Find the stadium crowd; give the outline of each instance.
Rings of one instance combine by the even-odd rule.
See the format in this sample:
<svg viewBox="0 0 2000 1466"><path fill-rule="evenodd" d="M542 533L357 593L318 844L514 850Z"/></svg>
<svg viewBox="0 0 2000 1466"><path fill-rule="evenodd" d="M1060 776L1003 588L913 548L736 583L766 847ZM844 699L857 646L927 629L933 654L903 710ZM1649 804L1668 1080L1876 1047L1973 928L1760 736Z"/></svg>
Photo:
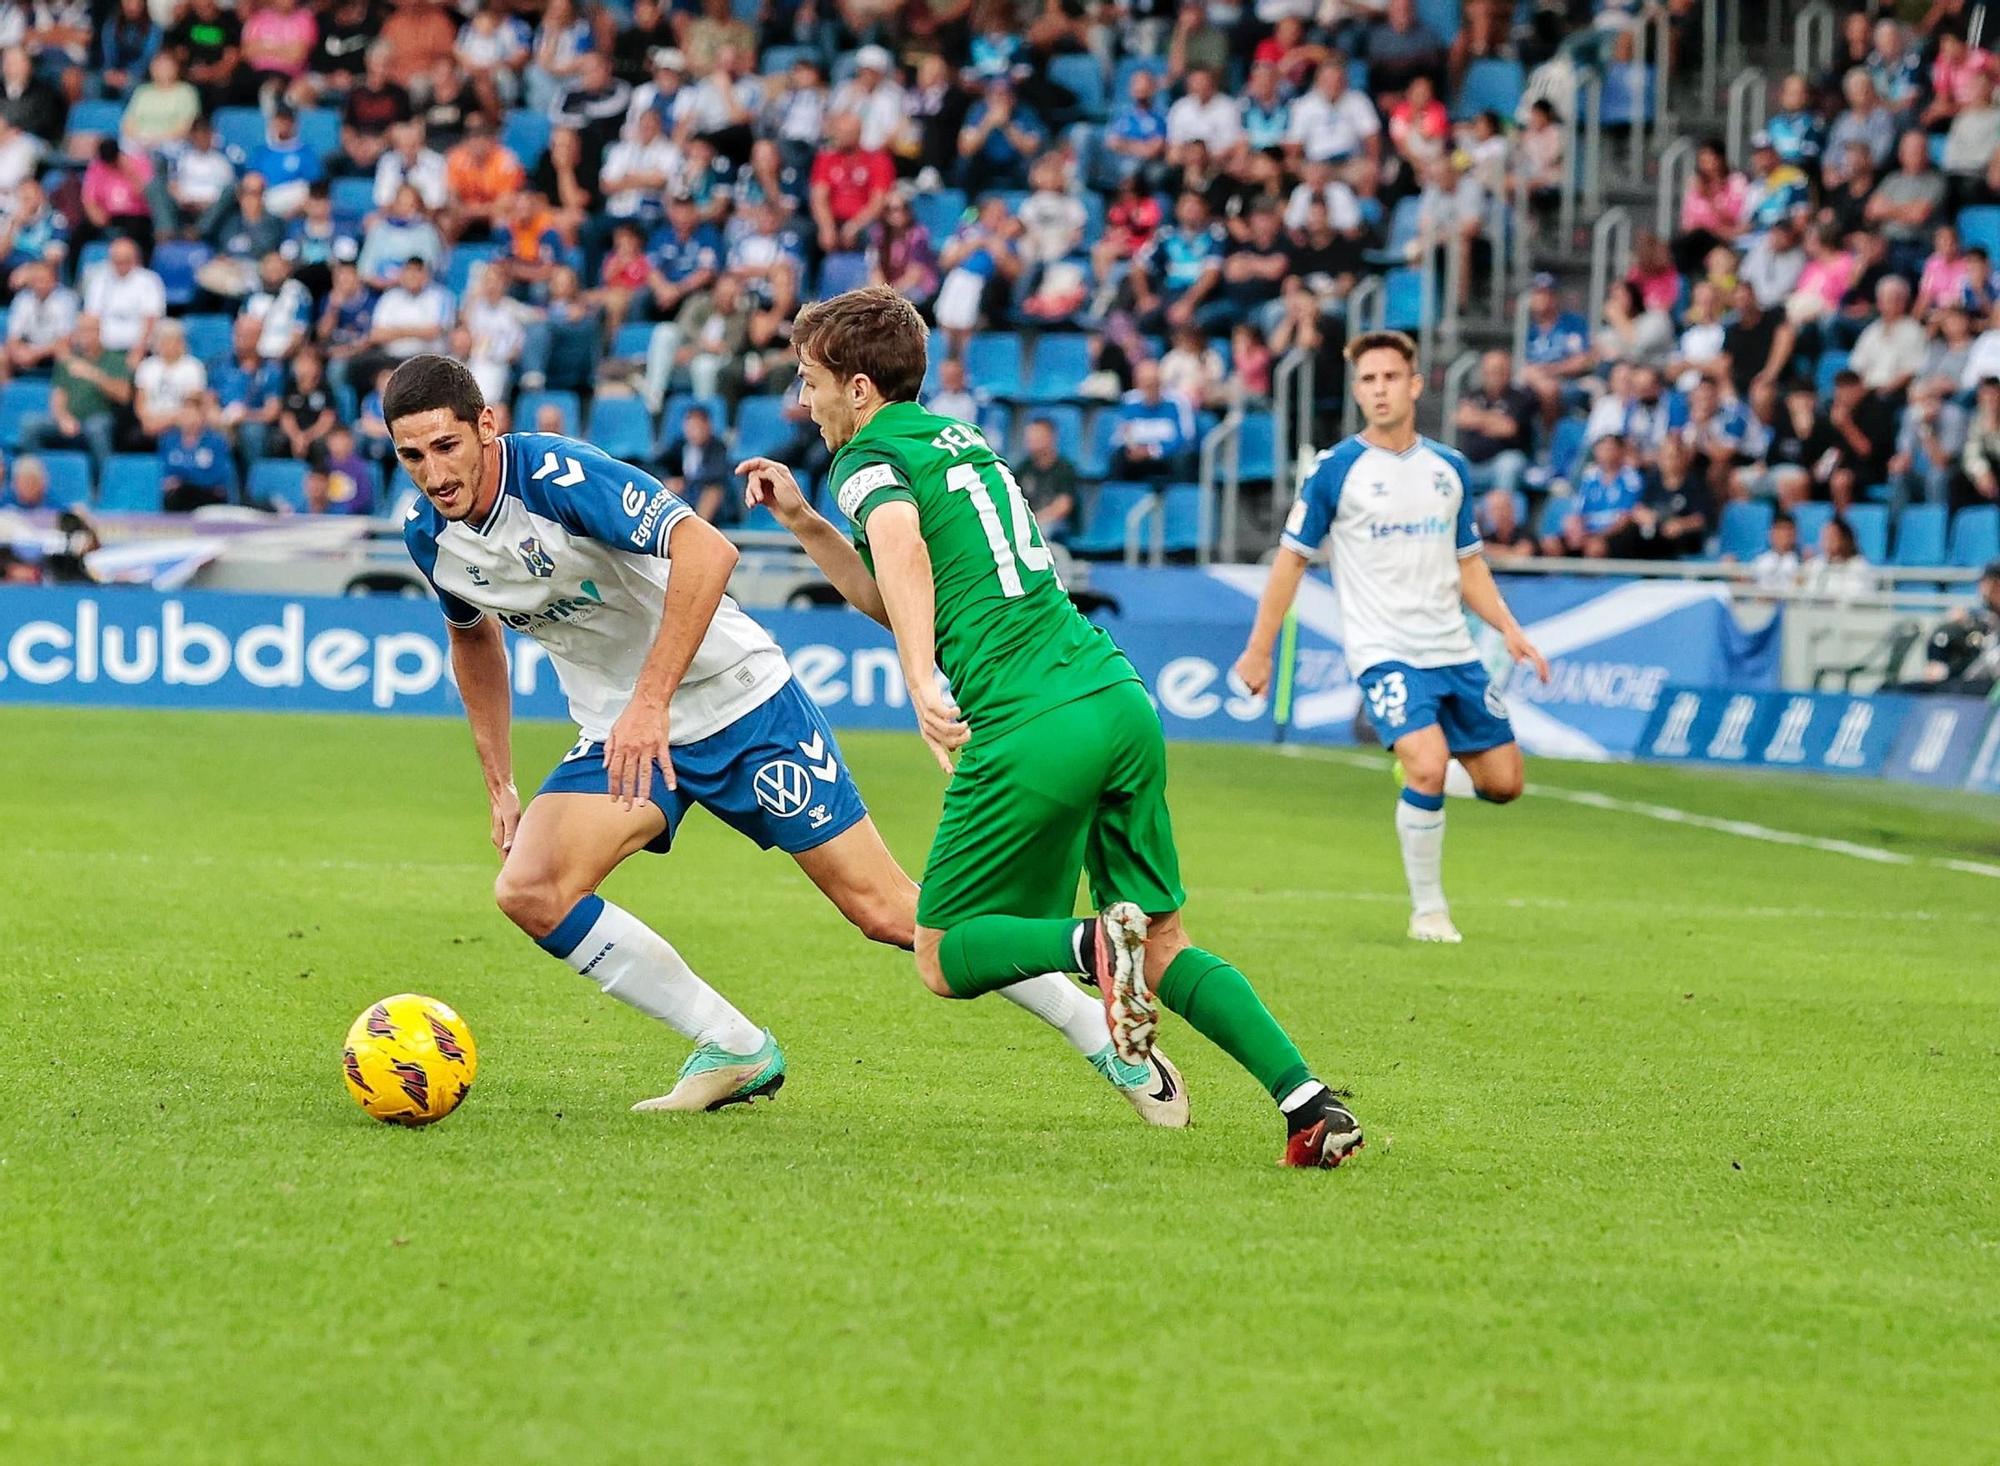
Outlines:
<svg viewBox="0 0 2000 1466"><path fill-rule="evenodd" d="M1337 404L1345 300L1359 278L1458 251L1476 268L1500 227L1548 238L1579 60L1634 92L1634 32L1653 0L778 0L572 1L10 0L0 4L0 243L8 304L0 397L1 502L179 510L232 501L356 515L391 509L379 386L398 360L432 349L464 356L509 425L585 432L609 451L649 463L715 520L734 523L733 455L770 452L816 474L826 454L790 396L789 319L801 299L883 279L921 305L940 333L928 400L1003 437L1046 532L1083 553L1122 550L1125 507L1161 491L1184 536L1201 435L1232 405L1260 406L1277 360L1296 347L1321 353L1323 396ZM1874 496L1946 511L2000 499L2000 345L1988 249L2000 245L2000 65L1965 41L1965 7L1939 0L1916 29L1851 16L1827 75L1789 78L1747 160L1704 145L1672 239L1644 239L1590 325L1554 276L1536 275L1522 358L1490 353L1451 426L1474 468L1490 543L1506 554L1705 554L1733 503L1779 506L1812 534L1867 539ZM1677 68L1693 63L1696 5L1666 6ZM1275 452L1246 441L1246 477L1270 479ZM1508 219L1517 181L1535 217Z"/></svg>

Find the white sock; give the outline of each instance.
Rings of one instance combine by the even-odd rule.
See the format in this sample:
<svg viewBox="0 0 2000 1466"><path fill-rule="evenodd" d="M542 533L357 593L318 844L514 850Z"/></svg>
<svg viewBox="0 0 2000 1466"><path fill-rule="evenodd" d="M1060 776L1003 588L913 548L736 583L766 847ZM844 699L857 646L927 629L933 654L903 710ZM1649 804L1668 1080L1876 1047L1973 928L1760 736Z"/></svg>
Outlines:
<svg viewBox="0 0 2000 1466"><path fill-rule="evenodd" d="M1291 1114L1325 1090L1326 1086L1318 1080L1310 1080L1298 1086L1279 1102L1279 1107L1282 1113Z"/></svg>
<svg viewBox="0 0 2000 1466"><path fill-rule="evenodd" d="M1444 791L1448 797L1469 798L1477 798L1476 787L1469 772L1462 763L1454 759L1447 762Z"/></svg>
<svg viewBox="0 0 2000 1466"><path fill-rule="evenodd" d="M1442 809L1429 812L1400 798L1395 805L1395 820L1414 911L1420 914L1447 909L1441 877L1445 817Z"/></svg>
<svg viewBox="0 0 2000 1466"><path fill-rule="evenodd" d="M1047 973L996 990L998 995L1024 1009L1057 1030L1081 1054L1088 1058L1096 1055L1112 1043L1100 1001L1087 993L1068 977L1057 973Z"/></svg>
<svg viewBox="0 0 2000 1466"><path fill-rule="evenodd" d="M664 1023L697 1044L714 1043L731 1054L751 1054L763 1047L763 1031L699 977L666 940L625 910L594 896L586 898L542 945L576 971L596 981L606 994ZM590 921L581 939L571 939L564 929Z"/></svg>

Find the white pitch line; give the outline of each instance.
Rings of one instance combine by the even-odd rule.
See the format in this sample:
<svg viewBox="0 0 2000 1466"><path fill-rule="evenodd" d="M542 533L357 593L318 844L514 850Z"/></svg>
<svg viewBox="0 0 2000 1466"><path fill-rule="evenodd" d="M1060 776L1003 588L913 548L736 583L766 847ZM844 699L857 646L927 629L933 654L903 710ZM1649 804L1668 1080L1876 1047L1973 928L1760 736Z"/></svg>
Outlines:
<svg viewBox="0 0 2000 1466"><path fill-rule="evenodd" d="M1530 782L1525 786L1529 794L1605 811L1632 814L1663 822L1772 843L1838 854L1879 864L1939 868L1992 879L2000 879L2000 865L1948 857L1917 856L1880 847L1782 830L1752 822L1708 816L1664 805L1623 799L1597 792ZM1315 758L1379 772L1383 767L1382 759L1343 750L1280 743L1276 750L1288 757Z"/></svg>
<svg viewBox="0 0 2000 1466"><path fill-rule="evenodd" d="M1935 922L1939 921L2000 924L2000 913L1972 912L1942 912L1919 909L1884 911L1795 906L1731 906L1727 905L1667 906L1651 902L1603 900L1580 901L1548 897L1468 897L1454 897L1453 908L1487 908L1637 915L1674 919L1837 920ZM1256 888L1197 885L1190 894L1206 899L1253 900L1309 900L1406 906L1409 898L1404 892L1357 891L1328 888Z"/></svg>

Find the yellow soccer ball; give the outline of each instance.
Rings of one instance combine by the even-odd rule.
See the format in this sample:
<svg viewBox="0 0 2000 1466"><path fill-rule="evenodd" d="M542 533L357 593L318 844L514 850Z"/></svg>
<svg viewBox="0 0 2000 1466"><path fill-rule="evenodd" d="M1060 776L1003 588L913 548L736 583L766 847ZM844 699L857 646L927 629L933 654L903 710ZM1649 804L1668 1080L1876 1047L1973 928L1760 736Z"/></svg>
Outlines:
<svg viewBox="0 0 2000 1466"><path fill-rule="evenodd" d="M350 1094L369 1115L384 1122L413 1127L430 1124L450 1114L459 1105L477 1075L477 1051L468 1026L452 1008L430 997L405 993L383 999L357 1017L346 1036L343 1054L344 1078Z"/></svg>

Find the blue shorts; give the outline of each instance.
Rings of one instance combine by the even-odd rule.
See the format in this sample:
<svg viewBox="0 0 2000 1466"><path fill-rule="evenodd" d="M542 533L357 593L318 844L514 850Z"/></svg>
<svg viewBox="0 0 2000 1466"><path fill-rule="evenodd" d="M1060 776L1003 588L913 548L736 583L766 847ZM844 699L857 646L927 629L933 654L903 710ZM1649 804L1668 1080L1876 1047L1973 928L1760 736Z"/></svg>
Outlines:
<svg viewBox="0 0 2000 1466"><path fill-rule="evenodd" d="M1406 735L1434 725L1441 727L1451 754L1475 753L1515 741L1515 736L1501 694L1492 685L1483 665L1477 661L1445 667L1419 669L1400 662L1382 662L1367 668L1357 680L1368 716L1385 748Z"/></svg>
<svg viewBox="0 0 2000 1466"><path fill-rule="evenodd" d="M671 749L678 787L669 790L656 763L650 797L666 816L666 830L645 848L665 854L689 804L698 804L764 848L777 847L794 855L825 843L858 823L868 812L822 713L793 680L789 681L768 700L716 734ZM543 782L538 793L609 793L602 743L581 738Z"/></svg>

